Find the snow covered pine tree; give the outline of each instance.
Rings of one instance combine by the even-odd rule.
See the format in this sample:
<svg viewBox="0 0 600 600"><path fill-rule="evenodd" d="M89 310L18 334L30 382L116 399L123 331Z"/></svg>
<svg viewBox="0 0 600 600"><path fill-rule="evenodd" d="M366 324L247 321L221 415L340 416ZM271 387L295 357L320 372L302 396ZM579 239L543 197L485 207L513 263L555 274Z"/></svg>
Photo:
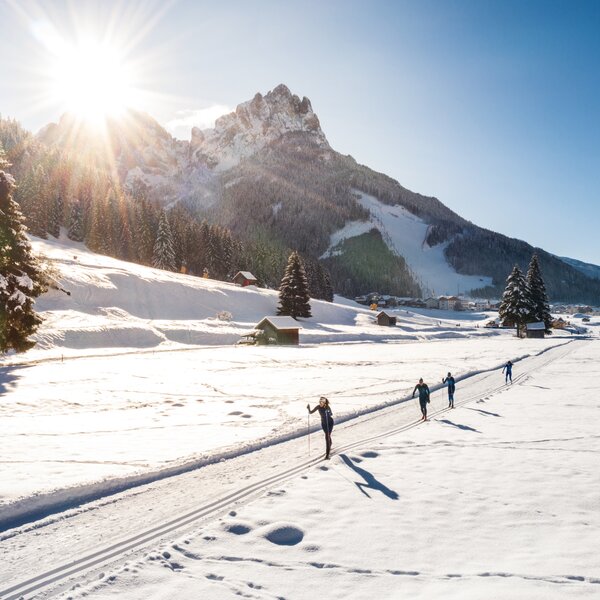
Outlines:
<svg viewBox="0 0 600 600"><path fill-rule="evenodd" d="M279 298L278 315L286 315L294 318L301 317L311 317L311 309L309 301L308 286L306 275L302 261L298 253L294 251L289 257L284 276L281 280Z"/></svg>
<svg viewBox="0 0 600 600"><path fill-rule="evenodd" d="M533 308L533 313L534 321L539 322L544 322L547 334L551 332L551 328L553 319L550 313L550 309L545 284L542 277L537 254L534 254L531 259L527 274L527 281L530 298Z"/></svg>
<svg viewBox="0 0 600 600"><path fill-rule="evenodd" d="M175 272L176 266L176 260L172 234L168 219L165 211L162 211L159 223L157 237L154 245L153 256L153 267Z"/></svg>
<svg viewBox="0 0 600 600"><path fill-rule="evenodd" d="M82 208L79 200L74 200L71 206L70 218L68 232L68 238L74 241L81 242L84 240L83 223Z"/></svg>
<svg viewBox="0 0 600 600"><path fill-rule="evenodd" d="M7 166L0 153L0 352L4 353L11 349L22 353L35 345L28 339L37 329L42 320L33 310L34 299L46 290L42 274L37 261L32 253L19 205L11 198L14 187L14 179L2 169Z"/></svg>
<svg viewBox="0 0 600 600"><path fill-rule="evenodd" d="M526 281L519 267L516 264L507 280L507 284L504 292L499 310L499 316L502 323L506 326L510 326L515 325L517 329L517 335L520 336L526 323L531 322L535 320L533 306L530 297L529 289Z"/></svg>

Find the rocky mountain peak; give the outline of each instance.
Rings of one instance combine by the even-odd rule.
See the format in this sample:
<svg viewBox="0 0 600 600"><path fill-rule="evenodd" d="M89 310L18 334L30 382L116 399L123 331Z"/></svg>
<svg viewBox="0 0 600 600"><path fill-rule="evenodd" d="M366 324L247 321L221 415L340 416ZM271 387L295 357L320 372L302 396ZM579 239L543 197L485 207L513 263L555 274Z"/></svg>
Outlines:
<svg viewBox="0 0 600 600"><path fill-rule="evenodd" d="M192 131L191 148L193 157L199 162L220 171L233 167L243 158L251 155L287 133L302 132L312 137L317 143L325 148L330 147L320 125L319 119L313 111L310 101L307 97L300 98L291 92L287 86L281 84L264 95L257 93L251 100L238 105L235 111L217 119L214 129L200 130L196 127Z"/></svg>

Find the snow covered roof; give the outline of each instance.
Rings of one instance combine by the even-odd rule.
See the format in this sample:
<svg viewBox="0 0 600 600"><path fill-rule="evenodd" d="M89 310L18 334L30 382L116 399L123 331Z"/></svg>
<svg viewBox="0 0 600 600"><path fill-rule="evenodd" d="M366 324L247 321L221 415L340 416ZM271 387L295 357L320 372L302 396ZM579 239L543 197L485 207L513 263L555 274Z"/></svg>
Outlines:
<svg viewBox="0 0 600 600"><path fill-rule="evenodd" d="M242 275L245 279L252 280L256 280L256 278L251 272L245 271L239 271L234 277L235 279L238 275Z"/></svg>
<svg viewBox="0 0 600 600"><path fill-rule="evenodd" d="M291 317L287 316L276 316L274 317L266 317L261 320L257 326L258 327L267 320L275 329L281 330L286 329L301 329L301 325L295 320Z"/></svg>
<svg viewBox="0 0 600 600"><path fill-rule="evenodd" d="M536 330L545 330L545 323L543 322L536 322L532 323L527 323L526 328L531 331Z"/></svg>
<svg viewBox="0 0 600 600"><path fill-rule="evenodd" d="M377 314L377 318L378 317L382 315L385 315L390 318L396 318L396 315L391 314L390 312L385 311L381 311Z"/></svg>

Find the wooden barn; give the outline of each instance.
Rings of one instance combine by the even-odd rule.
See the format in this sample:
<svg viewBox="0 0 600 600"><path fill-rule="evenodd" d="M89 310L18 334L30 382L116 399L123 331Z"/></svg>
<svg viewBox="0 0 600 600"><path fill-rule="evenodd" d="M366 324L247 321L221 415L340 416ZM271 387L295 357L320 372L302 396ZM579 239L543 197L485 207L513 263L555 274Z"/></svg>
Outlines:
<svg viewBox="0 0 600 600"><path fill-rule="evenodd" d="M232 282L243 287L251 285L257 285L257 280L251 272L243 271L239 271L233 278Z"/></svg>
<svg viewBox="0 0 600 600"><path fill-rule="evenodd" d="M383 326L396 326L397 317L385 311L380 311L377 315L377 321L378 325Z"/></svg>
<svg viewBox="0 0 600 600"><path fill-rule="evenodd" d="M274 343L284 345L299 345L299 331L301 327L298 322L291 317L287 316L277 316L275 317L265 317L256 325L255 329L263 331L267 340L275 340Z"/></svg>
<svg viewBox="0 0 600 600"><path fill-rule="evenodd" d="M545 338L545 322L536 322L534 323L526 323L526 338Z"/></svg>

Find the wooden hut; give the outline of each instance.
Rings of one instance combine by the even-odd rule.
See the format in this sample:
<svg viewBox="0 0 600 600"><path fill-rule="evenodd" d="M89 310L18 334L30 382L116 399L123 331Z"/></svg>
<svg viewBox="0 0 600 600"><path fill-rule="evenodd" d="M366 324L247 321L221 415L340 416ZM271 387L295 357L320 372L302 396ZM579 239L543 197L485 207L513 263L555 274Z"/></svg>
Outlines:
<svg viewBox="0 0 600 600"><path fill-rule="evenodd" d="M265 317L256 325L255 329L263 331L264 335L267 340L274 340L274 343L285 345L299 345L299 331L301 328L300 324L291 317L287 316L278 316L276 317Z"/></svg>
<svg viewBox="0 0 600 600"><path fill-rule="evenodd" d="M251 285L257 285L257 280L251 272L243 271L239 271L233 278L232 282L243 287Z"/></svg>
<svg viewBox="0 0 600 600"><path fill-rule="evenodd" d="M396 324L397 317L385 311L380 311L377 315L377 321L378 325L383 326L395 326Z"/></svg>
<svg viewBox="0 0 600 600"><path fill-rule="evenodd" d="M532 323L526 323L526 338L545 338L545 331L546 327L544 322L536 322Z"/></svg>

